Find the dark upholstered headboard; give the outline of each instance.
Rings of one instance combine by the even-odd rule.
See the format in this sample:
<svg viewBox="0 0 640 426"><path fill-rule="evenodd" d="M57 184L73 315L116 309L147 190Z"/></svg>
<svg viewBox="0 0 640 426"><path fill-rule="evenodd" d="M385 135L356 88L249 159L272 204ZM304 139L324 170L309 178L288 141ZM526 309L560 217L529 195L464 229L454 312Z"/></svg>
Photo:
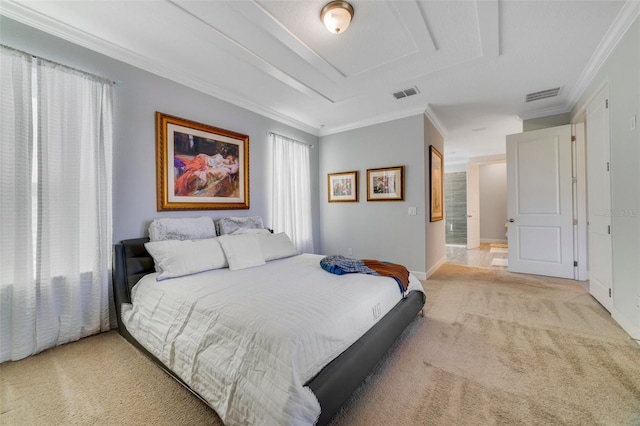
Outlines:
<svg viewBox="0 0 640 426"><path fill-rule="evenodd" d="M114 245L113 262L113 283L114 299L118 324L118 328L122 329L121 318L121 309L122 303L131 303L131 289L144 275L155 272L154 261L145 248L144 243L148 242L150 238L127 239L119 243Z"/></svg>

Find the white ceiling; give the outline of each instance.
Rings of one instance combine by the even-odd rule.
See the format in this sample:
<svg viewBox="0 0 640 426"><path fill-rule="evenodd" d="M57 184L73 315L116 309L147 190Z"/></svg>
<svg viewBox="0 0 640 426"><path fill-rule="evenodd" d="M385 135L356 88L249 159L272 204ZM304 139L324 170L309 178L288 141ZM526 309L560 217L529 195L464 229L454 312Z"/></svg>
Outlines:
<svg viewBox="0 0 640 426"><path fill-rule="evenodd" d="M581 1L536 0L418 1L351 1L355 11L354 21L345 33L335 36L324 29L319 16L325 1L264 1L260 0L212 1L107 1L0 1L0 13L16 20L319 136L425 112L445 137L445 158L449 161L504 153L504 135L522 131L522 120L569 111L626 28L638 14L638 1L593 0ZM525 94L560 87L559 97L525 103ZM398 100L392 93L417 86L419 94Z"/></svg>

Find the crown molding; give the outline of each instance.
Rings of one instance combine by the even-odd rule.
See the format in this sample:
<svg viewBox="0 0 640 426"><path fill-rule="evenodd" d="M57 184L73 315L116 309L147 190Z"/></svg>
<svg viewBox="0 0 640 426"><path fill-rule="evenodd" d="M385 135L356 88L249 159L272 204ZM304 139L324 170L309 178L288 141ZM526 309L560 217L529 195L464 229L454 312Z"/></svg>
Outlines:
<svg viewBox="0 0 640 426"><path fill-rule="evenodd" d="M612 52L625 34L640 14L640 1L636 0L626 0L615 19L589 60L568 96L565 106L561 106L531 111L519 115L523 120L537 118L570 112L574 109L579 99L585 92Z"/></svg>
<svg viewBox="0 0 640 426"><path fill-rule="evenodd" d="M325 136L343 132L360 128L391 121L421 114L425 111L423 107L417 107L415 108L407 109L388 114L379 115L374 117L355 122L342 126L325 128L321 129L319 136Z"/></svg>
<svg viewBox="0 0 640 426"><path fill-rule="evenodd" d="M580 108L576 110L575 107L572 109L572 113L570 119L571 123L583 121L585 120L587 108L591 103L598 95L601 90L608 86L609 82L609 77L605 75L605 78L597 85L595 90L592 91L590 96L578 107Z"/></svg>
<svg viewBox="0 0 640 426"><path fill-rule="evenodd" d="M431 122L436 128L443 138L448 135L446 128L439 119L433 110L431 104L428 104L424 110L424 114Z"/></svg>
<svg viewBox="0 0 640 426"><path fill-rule="evenodd" d="M299 121L269 108L251 102L237 94L180 70L168 68L159 64L155 61L109 42L79 29L43 15L29 8L29 2L0 1L0 14L34 28L162 77L176 82L239 107L313 135L322 136L337 133L420 114L424 114L444 137L448 136L446 128L438 118L431 105L385 114L344 125L331 128L322 128ZM611 53L640 14L640 0L627 0L620 10L613 23L599 44L568 96L565 106L554 107L532 111L519 115L523 119L528 119L571 112ZM489 13L488 17L496 14Z"/></svg>
<svg viewBox="0 0 640 426"><path fill-rule="evenodd" d="M24 4L2 0L0 14L29 26L70 42L151 73L178 83L242 108L319 137L319 129L315 127L291 118L271 109L253 103L231 92L220 87L206 82L185 72L158 65L155 61L128 50L88 33L41 14L27 7L28 3Z"/></svg>
<svg viewBox="0 0 640 426"><path fill-rule="evenodd" d="M342 126L331 128L321 128L310 125L291 118L271 109L255 104L220 87L209 83L182 71L169 69L165 66L159 66L154 61L85 32L39 13L21 4L10 1L2 1L1 14L29 26L78 45L167 79L171 80L234 105L282 123L315 136L323 136L368 126L424 113L422 107L374 117Z"/></svg>
<svg viewBox="0 0 640 426"><path fill-rule="evenodd" d="M627 0L616 17L613 23L601 41L587 64L569 95L568 106L569 111L574 108L580 98L585 92L595 76L633 23L640 14L640 1L636 0Z"/></svg>

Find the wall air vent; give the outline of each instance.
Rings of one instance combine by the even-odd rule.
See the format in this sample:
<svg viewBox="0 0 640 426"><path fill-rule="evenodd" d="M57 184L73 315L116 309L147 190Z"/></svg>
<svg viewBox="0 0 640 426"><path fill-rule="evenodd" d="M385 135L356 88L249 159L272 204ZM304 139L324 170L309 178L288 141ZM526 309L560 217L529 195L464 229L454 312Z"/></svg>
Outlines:
<svg viewBox="0 0 640 426"><path fill-rule="evenodd" d="M557 96L560 90L560 86L556 88L532 93L526 95L526 102L530 102L538 100Z"/></svg>
<svg viewBox="0 0 640 426"><path fill-rule="evenodd" d="M393 93L393 95L396 99L400 99L406 97L414 95L420 92L418 88L414 86L414 87L406 89Z"/></svg>

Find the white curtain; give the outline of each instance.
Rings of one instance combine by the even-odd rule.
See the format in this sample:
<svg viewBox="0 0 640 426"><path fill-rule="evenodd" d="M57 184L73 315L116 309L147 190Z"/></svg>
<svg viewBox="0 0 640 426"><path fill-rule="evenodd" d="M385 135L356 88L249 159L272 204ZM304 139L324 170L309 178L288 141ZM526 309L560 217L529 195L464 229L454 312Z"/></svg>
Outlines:
<svg viewBox="0 0 640 426"><path fill-rule="evenodd" d="M18 131L2 130L1 152L3 160L2 187L2 287L1 361L20 359L48 348L110 329L109 308L111 285L111 185L112 103L111 82L45 60L37 59L37 94L32 101L30 93L20 95L25 99L37 103L36 128L28 133L35 132L34 167L30 175L24 165L13 165L9 172L5 169L5 153L16 151L19 144L32 145L28 135L21 140ZM26 231L5 240L5 230L18 229L18 225L26 227ZM3 50L2 112L5 116L5 66ZM5 194L5 186L18 188L13 193L25 192L11 198ZM30 79L32 70L25 65L26 76L19 77L13 72L12 79ZM14 252L14 259L5 262L5 252ZM17 200L17 196L30 199L29 203ZM16 212L13 216L4 210ZM8 111L15 107L6 105Z"/></svg>
<svg viewBox="0 0 640 426"><path fill-rule="evenodd" d="M272 153L272 210L271 215L274 232L285 232L291 239L298 251L312 253L314 252L313 243L310 190L310 176L309 145L271 133Z"/></svg>
<svg viewBox="0 0 640 426"><path fill-rule="evenodd" d="M32 56L3 47L0 51L0 143L0 317L0 362L10 359L20 359L32 353L33 341L35 341L35 314L34 307L36 292L33 276L33 268L31 175L33 155L32 110L32 93L31 80Z"/></svg>

